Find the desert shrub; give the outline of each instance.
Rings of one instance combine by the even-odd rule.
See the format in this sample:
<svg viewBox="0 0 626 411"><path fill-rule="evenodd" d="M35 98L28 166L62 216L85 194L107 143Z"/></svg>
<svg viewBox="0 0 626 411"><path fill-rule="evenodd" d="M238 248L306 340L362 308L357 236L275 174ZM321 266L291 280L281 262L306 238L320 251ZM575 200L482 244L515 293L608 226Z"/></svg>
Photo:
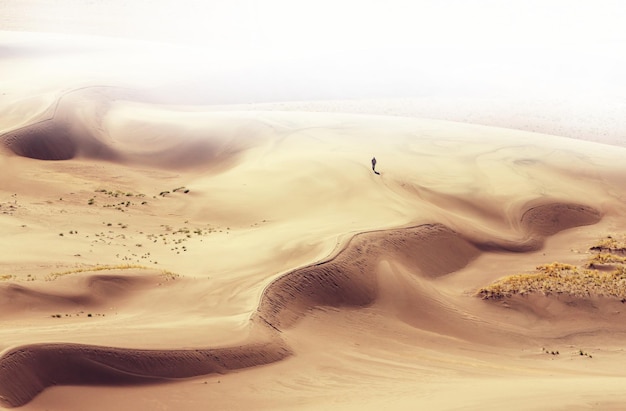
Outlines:
<svg viewBox="0 0 626 411"><path fill-rule="evenodd" d="M620 299L626 302L626 257L609 252L601 251L625 249L626 243L609 236L589 249L599 251L591 256L583 266L579 267L574 265L557 262L537 266L534 272L516 274L502 278L489 285L478 290L475 294L484 299L499 299L506 298L516 295L526 295L532 293L539 293L544 295L563 294L578 297L600 296ZM609 265L611 266L611 271L603 271L596 268Z"/></svg>

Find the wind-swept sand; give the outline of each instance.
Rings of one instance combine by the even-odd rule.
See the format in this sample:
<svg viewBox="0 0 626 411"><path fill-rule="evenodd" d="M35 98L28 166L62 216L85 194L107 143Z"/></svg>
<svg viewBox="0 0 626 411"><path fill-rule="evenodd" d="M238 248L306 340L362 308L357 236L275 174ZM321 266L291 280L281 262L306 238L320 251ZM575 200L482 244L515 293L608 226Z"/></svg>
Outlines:
<svg viewBox="0 0 626 411"><path fill-rule="evenodd" d="M28 409L419 409L619 409L626 402L623 341L626 330L620 299L537 293L485 301L476 292L504 275L532 272L538 265L556 261L581 266L591 255L589 248L608 235L621 235L625 229L626 148L509 129L433 120L352 114L263 111L214 111L210 108L160 105L117 82L18 90L4 96L0 129L0 230L0 406ZM375 154L380 175L373 174L369 161ZM23 57L13 57L6 63L18 65Z"/></svg>

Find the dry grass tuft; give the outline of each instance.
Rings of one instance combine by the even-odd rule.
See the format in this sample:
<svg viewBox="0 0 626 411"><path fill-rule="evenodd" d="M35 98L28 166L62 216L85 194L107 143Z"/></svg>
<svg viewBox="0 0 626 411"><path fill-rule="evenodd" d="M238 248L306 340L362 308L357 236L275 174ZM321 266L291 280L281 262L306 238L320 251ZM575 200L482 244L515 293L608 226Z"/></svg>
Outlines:
<svg viewBox="0 0 626 411"><path fill-rule="evenodd" d="M619 239L612 236L608 236L601 240L590 248L591 251L606 252L614 254L626 255L626 235Z"/></svg>
<svg viewBox="0 0 626 411"><path fill-rule="evenodd" d="M162 270L161 276L164 280L165 281L172 281L177 279L181 277L181 275L170 271L164 270Z"/></svg>
<svg viewBox="0 0 626 411"><path fill-rule="evenodd" d="M544 295L564 294L569 296L585 298L590 297L607 297L619 299L626 301L626 258L613 253L622 250L626 250L626 243L611 237L604 239L590 249L596 251L608 251L595 254L581 267L557 262L537 266L535 272L514 275L506 277L478 290L476 295L484 299L501 299L510 297L514 295L525 295L533 293L540 293ZM602 271L595 268L612 267L611 271Z"/></svg>
<svg viewBox="0 0 626 411"><path fill-rule="evenodd" d="M63 276L85 272L92 272L110 270L121 270L134 269L149 270L153 270L153 268L148 267L140 265L121 264L119 265L109 265L87 266L74 269L62 272L51 273L46 277L46 281L52 281L57 279Z"/></svg>
<svg viewBox="0 0 626 411"><path fill-rule="evenodd" d="M626 264L626 257L624 257L610 253L599 253L590 258L585 265L585 267L590 268L594 268L604 266L606 265L621 264L621 265Z"/></svg>

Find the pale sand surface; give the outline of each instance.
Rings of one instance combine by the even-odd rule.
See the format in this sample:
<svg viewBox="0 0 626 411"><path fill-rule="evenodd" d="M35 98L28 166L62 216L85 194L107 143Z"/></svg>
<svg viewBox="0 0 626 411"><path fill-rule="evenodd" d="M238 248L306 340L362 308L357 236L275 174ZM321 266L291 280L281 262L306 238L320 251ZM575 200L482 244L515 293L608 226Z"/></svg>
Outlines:
<svg viewBox="0 0 626 411"><path fill-rule="evenodd" d="M312 101L294 101L275 103L238 104L214 106L214 109L225 110L317 111L324 112L339 112L365 114L381 114L394 116L428 118L516 129L579 139L620 146L626 146L626 118L622 115L626 110L626 102L622 97L613 96L578 94L573 91L553 95L537 93L498 96L480 95L471 97L460 95L363 99Z"/></svg>
<svg viewBox="0 0 626 411"><path fill-rule="evenodd" d="M616 299L532 296L505 301L484 301L474 295L476 290L503 276L532 270L539 264L555 261L582 265L597 239L625 232L626 148L526 131L418 118L298 111L222 110L151 103L141 89L128 89L136 79L109 72L94 75L92 70L107 53L81 58L68 54L82 65L72 66L58 56L13 56L2 61L15 74L1 98L0 211L0 406L34 410L239 409L292 410L342 409L521 410L622 409L625 402L624 305ZM47 78L33 76L34 67L32 59L46 64ZM159 86L163 80L152 72L140 86ZM375 154L380 175L373 174L368 160Z"/></svg>

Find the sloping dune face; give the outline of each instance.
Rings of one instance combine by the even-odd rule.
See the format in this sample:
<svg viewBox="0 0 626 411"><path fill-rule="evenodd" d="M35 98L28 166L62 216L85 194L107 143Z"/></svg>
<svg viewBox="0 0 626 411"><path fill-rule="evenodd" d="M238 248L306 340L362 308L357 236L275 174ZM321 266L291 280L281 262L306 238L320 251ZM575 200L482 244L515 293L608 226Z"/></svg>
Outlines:
<svg viewBox="0 0 626 411"><path fill-rule="evenodd" d="M428 225L418 227L361 234L353 238L345 249L331 259L290 273L272 283L265 292L257 311L259 318L272 327L278 329L289 327L313 308L323 306L339 307L344 306L366 306L372 304L378 295L375 275L377 263L383 259L391 259L404 262L419 274L430 277L435 277L449 273L463 267L479 254L479 250L472 244L457 233L442 225Z"/></svg>
<svg viewBox="0 0 626 411"><path fill-rule="evenodd" d="M4 140L5 145L14 153L20 156L34 159L45 160L68 160L74 158L77 153L77 144L72 137L70 130L66 127L49 122L28 127L27 128L5 135Z"/></svg>
<svg viewBox="0 0 626 411"><path fill-rule="evenodd" d="M208 107L168 107L134 99L119 90L90 87L61 94L52 107L26 124L3 124L1 163L13 178L0 180L0 228L8 234L0 240L6 261L0 265L0 350L0 404L5 407L61 405L65 410L78 407L67 399L96 385L104 390L91 405L102 408L121 408L103 387L124 386L128 402L156 396L169 408L252 408L268 400L267 408L333 408L324 397L347 398L338 408L351 409L377 395L380 404L391 392L375 388L392 380L407 409L476 379L486 386L501 378L529 389L537 375L565 383L574 371L586 382L594 377L581 365L545 363L541 346L573 347L582 340L604 347L604 340L593 333L600 327L607 332L625 332L617 301L576 303L535 296L521 304L481 301L474 292L503 275L542 263L554 255L576 263L588 239L626 229L624 149L508 130L426 120L316 113L214 112ZM626 375L602 362L592 371L623 380ZM414 383L424 372L435 376L445 390L424 379ZM184 387L186 404L174 403L177 389ZM486 403L495 395L484 390L479 399ZM102 275L105 264L119 271ZM601 325L592 320L601 311ZM593 398L606 391L590 390ZM371 157L379 159L373 172ZM614 359L624 355L611 350Z"/></svg>
<svg viewBox="0 0 626 411"><path fill-rule="evenodd" d="M3 401L5 406L17 406L25 404L44 388L54 385L75 385L79 384L102 385L116 385L143 384L166 379L191 377L262 365L280 360L289 355L288 350L276 343L270 343L249 345L244 349L232 348L205 350L154 351L146 350L142 351L63 344L39 346L27 346L4 354L2 385L4 394Z"/></svg>
<svg viewBox="0 0 626 411"><path fill-rule="evenodd" d="M169 108L128 102L115 104L105 118L106 131L112 146L123 154L126 161L173 169L177 169L201 166L217 169L224 169L233 165L237 158L248 150L268 144L270 127L252 117L243 122L235 116L217 116L205 111L187 112L180 108Z"/></svg>
<svg viewBox="0 0 626 411"><path fill-rule="evenodd" d="M19 156L41 160L69 160L80 156L95 159L112 160L116 158L116 154L103 140L100 126L102 109L106 107L108 98L98 86L93 88L79 89L59 94L50 107L40 114L38 119L30 124L0 134L0 140L7 149Z"/></svg>
<svg viewBox="0 0 626 411"><path fill-rule="evenodd" d="M451 273L464 267L480 254L480 244L474 244L459 234L440 224L435 224L359 234L350 240L346 246L330 259L285 274L270 284L263 293L252 322L267 327L272 337L264 343L255 342L233 348L182 350L134 350L73 344L44 344L23 346L9 351L0 358L0 391L4 405L13 407L25 404L46 388L53 385L93 384L98 385L125 385L153 383L166 379L181 378L218 373L257 366L278 361L292 354L280 337L280 333L296 324L298 320L317 307L365 307L375 303L379 293L377 267L381 260L396 261L407 267L417 276L431 278ZM79 295L51 295L16 286L4 289L5 297L14 300L16 296L26 296L44 306L51 304L58 308L68 304L85 306L94 305L99 297L109 301L121 292L128 292L128 287L150 282L149 278L98 275L89 277L85 284L89 293ZM588 207L562 204L558 206L571 210L567 224L560 229L591 223L586 214L594 210Z"/></svg>
<svg viewBox="0 0 626 411"><path fill-rule="evenodd" d="M242 124L235 119L230 121L223 116L213 119L206 111L194 114L174 109L167 109L139 103L129 104L118 103L116 107L113 101L130 95L129 90L114 88L86 87L61 94L39 121L1 134L0 141L11 152L19 156L39 160L66 160L80 158L174 169L202 166L217 169L227 168L240 154L267 141L263 134L267 131L263 125L252 120Z"/></svg>
<svg viewBox="0 0 626 411"><path fill-rule="evenodd" d="M521 220L522 226L531 232L541 235L551 235L568 228L597 223L601 216L598 210L587 206L555 203L543 205L531 208L523 214Z"/></svg>

